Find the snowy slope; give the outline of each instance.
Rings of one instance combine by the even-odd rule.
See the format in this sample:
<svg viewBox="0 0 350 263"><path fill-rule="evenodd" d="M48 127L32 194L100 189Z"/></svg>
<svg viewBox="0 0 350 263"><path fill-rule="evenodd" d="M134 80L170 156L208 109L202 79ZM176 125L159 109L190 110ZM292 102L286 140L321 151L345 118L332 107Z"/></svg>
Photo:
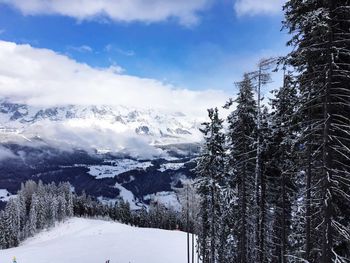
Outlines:
<svg viewBox="0 0 350 263"><path fill-rule="evenodd" d="M179 263L186 262L186 233L178 231L168 231L156 229L137 228L113 222L77 218L73 218L49 231L43 232L32 238L24 242L20 247L4 250L0 250L0 262L12 262L12 258L16 255L18 263L66 263L70 262L81 263L103 263L108 259L113 263Z"/></svg>

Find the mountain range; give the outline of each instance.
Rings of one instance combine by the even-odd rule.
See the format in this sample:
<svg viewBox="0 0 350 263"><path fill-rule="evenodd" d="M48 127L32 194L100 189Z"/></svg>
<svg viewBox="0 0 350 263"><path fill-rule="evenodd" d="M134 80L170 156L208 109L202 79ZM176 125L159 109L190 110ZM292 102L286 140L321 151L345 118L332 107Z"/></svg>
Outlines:
<svg viewBox="0 0 350 263"><path fill-rule="evenodd" d="M182 180L195 176L192 170L195 166L194 160L198 155L201 136L199 129L201 121L192 118L180 112L167 112L156 109L139 109L120 106L94 105L84 106L80 105L50 106L33 106L21 103L16 103L3 99L0 103L0 189L2 193L15 194L22 182L31 179L36 181L40 180L47 183L54 182L69 181L77 193L85 192L105 202L115 201L121 198L130 202L132 208L136 209L155 201L176 207L180 207L174 189L181 187ZM9 196L0 196L0 200L5 201Z"/></svg>

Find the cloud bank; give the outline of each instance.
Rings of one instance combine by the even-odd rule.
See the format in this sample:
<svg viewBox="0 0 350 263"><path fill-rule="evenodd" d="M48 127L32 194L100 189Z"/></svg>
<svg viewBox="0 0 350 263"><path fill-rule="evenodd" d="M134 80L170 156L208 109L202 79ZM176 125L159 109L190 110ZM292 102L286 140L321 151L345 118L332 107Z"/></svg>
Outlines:
<svg viewBox="0 0 350 263"><path fill-rule="evenodd" d="M144 109L153 108L171 112L181 111L186 114L193 116L202 116L206 114L206 108L222 105L226 100L228 95L221 91L213 90L196 91L185 89L177 88L154 79L143 78L122 74L117 70L115 65L108 68L94 68L86 64L80 63L65 56L51 50L35 48L29 45L22 45L11 42L0 41L0 97L9 98L13 101L32 105L49 106L73 104L78 105L121 105Z"/></svg>
<svg viewBox="0 0 350 263"><path fill-rule="evenodd" d="M166 156L164 152L160 149L150 145L146 138L139 136L131 131L121 132L117 132L111 129L87 125L83 127L74 127L65 122L61 122L41 121L30 127L27 131L28 132L38 133L40 130L40 137L53 146L64 151L69 151L72 149L83 149L91 153L91 150L97 149L102 150L107 150L112 153L123 153L132 157L135 158L147 159L156 156ZM0 162L2 155L2 150L0 146ZM36 144L31 144L35 146Z"/></svg>
<svg viewBox="0 0 350 263"><path fill-rule="evenodd" d="M13 152L6 148L0 145L0 161L2 161L8 159L16 158L16 156Z"/></svg>
<svg viewBox="0 0 350 263"><path fill-rule="evenodd" d="M41 14L50 15L55 14L72 17L79 20L89 20L99 18L106 18L115 21L121 21L125 22L140 21L149 23L154 22L164 21L175 17L182 25L191 25L196 24L199 20L198 12L204 10L208 5L211 0L152 0L148 1L142 0L0 0L0 3L8 4L16 8L26 15L36 15Z"/></svg>
<svg viewBox="0 0 350 263"><path fill-rule="evenodd" d="M236 0L235 5L234 3L234 8L238 16L250 15L250 16L254 15L263 14L276 14L280 12L281 12L283 4L284 4L285 0Z"/></svg>

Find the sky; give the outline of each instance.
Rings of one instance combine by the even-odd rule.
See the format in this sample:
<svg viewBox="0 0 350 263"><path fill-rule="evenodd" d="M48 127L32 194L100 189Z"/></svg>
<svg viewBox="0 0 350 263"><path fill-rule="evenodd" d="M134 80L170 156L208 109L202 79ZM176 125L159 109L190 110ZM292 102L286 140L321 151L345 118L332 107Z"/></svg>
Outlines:
<svg viewBox="0 0 350 263"><path fill-rule="evenodd" d="M211 106L223 105L227 98L237 93L233 82L239 81L244 72L253 70L260 58L286 54L288 50L285 44L288 39L287 32L281 31L283 16L282 8L283 0L78 0L0 0L0 96L13 98L34 104L78 103L85 104L115 104L134 105L182 110L196 114ZM281 75L277 73L274 77L275 87L281 84Z"/></svg>

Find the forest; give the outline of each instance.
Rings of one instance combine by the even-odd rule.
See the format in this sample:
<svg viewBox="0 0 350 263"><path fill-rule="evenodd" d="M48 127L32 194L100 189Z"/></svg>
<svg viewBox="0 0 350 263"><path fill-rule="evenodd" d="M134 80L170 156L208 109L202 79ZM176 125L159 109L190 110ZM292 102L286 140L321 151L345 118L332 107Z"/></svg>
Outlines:
<svg viewBox="0 0 350 263"><path fill-rule="evenodd" d="M227 119L221 119L217 108L208 110L210 121L204 125L203 132L205 139L204 149L197 168L199 178L197 182L200 202L198 231L201 257L204 263L223 262L286 262L341 263L350 262L350 31L350 1L344 0L309 1L291 0L284 5L285 19L282 26L290 35L289 45L293 50L284 57L276 59L261 59L256 71L244 74L243 79L236 84L239 91L236 98L227 102L225 107L234 109ZM271 71L276 63L284 72L283 86L276 90L268 105L263 105L259 90L269 82Z"/></svg>
<svg viewBox="0 0 350 263"><path fill-rule="evenodd" d="M118 202L112 203L103 203L95 198L87 195L83 192L80 196L73 192L70 183L61 183L57 185L54 183L48 184L44 184L40 181L37 183L31 180L22 185L15 198L12 198L8 201L4 210L0 212L0 249L5 249L18 246L25 239L33 236L43 230L52 228L58 223L65 221L71 217L96 218L106 220L112 220L138 227L157 228L171 230L178 230L187 231L185 217L186 215L159 203L152 202L147 209L143 206L140 210L131 210L128 202L122 199Z"/></svg>

